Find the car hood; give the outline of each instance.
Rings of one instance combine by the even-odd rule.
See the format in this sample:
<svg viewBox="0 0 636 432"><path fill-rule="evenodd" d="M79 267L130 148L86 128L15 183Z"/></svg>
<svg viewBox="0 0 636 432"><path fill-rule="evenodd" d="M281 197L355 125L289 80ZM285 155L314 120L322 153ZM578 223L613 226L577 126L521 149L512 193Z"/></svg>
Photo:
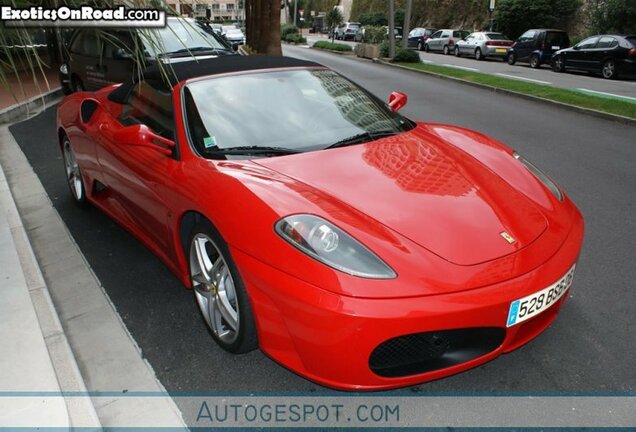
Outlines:
<svg viewBox="0 0 636 432"><path fill-rule="evenodd" d="M446 141L418 127L406 133L364 144L282 157L259 159L256 163L310 186L356 209L446 260L459 265L473 265L496 259L516 252L530 244L547 229L547 220L534 203L477 160Z"/></svg>

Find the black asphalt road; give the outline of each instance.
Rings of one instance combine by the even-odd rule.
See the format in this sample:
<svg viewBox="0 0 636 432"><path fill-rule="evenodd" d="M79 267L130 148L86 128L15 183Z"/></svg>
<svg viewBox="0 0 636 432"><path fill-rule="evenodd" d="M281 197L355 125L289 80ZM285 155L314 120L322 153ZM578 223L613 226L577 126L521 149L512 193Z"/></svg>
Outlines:
<svg viewBox="0 0 636 432"><path fill-rule="evenodd" d="M561 184L585 214L587 228L586 240L569 300L555 323L537 339L520 349L481 367L446 379L414 387L413 391L545 391L607 392L636 390L636 266L634 262L636 241L636 128L427 76L302 48L288 48L287 54L321 61L353 79L384 99L394 89L409 94L409 104L403 111L413 119L458 124L482 131L510 145L543 168ZM164 385L169 391L287 391L310 392L324 389L293 374L258 352L237 356L227 354L215 346L198 313L191 292L184 289L160 261L108 218L95 209L81 210L72 204L64 179L61 157L55 142L55 115L53 107L35 118L13 126L11 130L40 178L58 211L115 305L123 320Z"/></svg>

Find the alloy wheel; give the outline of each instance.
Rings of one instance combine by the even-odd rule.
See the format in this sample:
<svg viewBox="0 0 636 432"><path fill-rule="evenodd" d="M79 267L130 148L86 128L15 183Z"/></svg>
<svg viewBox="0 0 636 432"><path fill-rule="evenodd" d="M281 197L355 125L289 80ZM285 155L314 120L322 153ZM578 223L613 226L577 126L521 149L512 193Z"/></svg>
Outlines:
<svg viewBox="0 0 636 432"><path fill-rule="evenodd" d="M68 138L65 138L63 142L63 155L67 180L69 186L75 201L80 203L84 201L84 188L82 179L80 169Z"/></svg>
<svg viewBox="0 0 636 432"><path fill-rule="evenodd" d="M221 342L228 345L233 344L239 336L240 322L240 316L235 284L228 265L224 257L215 243L210 237L202 233L197 233L192 240L190 247L190 272L195 295L197 302L205 320L217 339Z"/></svg>
<svg viewBox="0 0 636 432"><path fill-rule="evenodd" d="M602 70L602 74L605 79L611 79L615 78L616 74L616 66L614 61L612 60L607 60L603 65Z"/></svg>

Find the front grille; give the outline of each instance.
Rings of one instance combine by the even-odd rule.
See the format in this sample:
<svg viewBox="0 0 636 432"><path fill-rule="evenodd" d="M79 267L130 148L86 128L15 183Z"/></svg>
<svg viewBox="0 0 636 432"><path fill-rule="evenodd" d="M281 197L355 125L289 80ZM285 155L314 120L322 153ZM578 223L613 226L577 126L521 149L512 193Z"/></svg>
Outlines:
<svg viewBox="0 0 636 432"><path fill-rule="evenodd" d="M384 342L374 349L369 359L369 367L375 374L385 377L398 377L428 372L460 364L488 353L500 346L505 336L505 329L496 327L486 327L482 328L470 328L411 334L397 337Z"/></svg>

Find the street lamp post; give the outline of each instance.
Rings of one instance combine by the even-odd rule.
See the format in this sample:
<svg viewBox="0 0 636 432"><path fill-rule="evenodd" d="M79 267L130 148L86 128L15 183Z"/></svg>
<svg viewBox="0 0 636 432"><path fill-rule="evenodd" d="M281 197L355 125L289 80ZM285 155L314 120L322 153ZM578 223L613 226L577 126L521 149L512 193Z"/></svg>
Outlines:
<svg viewBox="0 0 636 432"><path fill-rule="evenodd" d="M493 32L493 24L494 22L493 13L495 9L495 4L496 0L490 0L489 9L489 23L490 21L489 31Z"/></svg>

